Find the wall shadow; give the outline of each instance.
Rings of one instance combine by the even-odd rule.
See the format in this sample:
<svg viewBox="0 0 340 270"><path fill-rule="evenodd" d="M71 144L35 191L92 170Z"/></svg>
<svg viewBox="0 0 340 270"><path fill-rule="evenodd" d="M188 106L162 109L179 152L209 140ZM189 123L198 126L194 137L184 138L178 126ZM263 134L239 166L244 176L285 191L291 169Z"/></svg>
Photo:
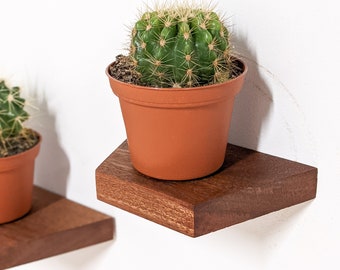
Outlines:
<svg viewBox="0 0 340 270"><path fill-rule="evenodd" d="M48 103L44 94L41 94L35 93L33 99L32 105L37 108L30 113L32 115L29 126L37 131L41 134L42 138L41 150L36 160L35 169L35 177L34 184L53 192L66 197L67 188L67 184L70 168L69 160L61 145L58 133L56 127L56 116L51 111L48 106Z"/></svg>
<svg viewBox="0 0 340 270"><path fill-rule="evenodd" d="M267 260L271 250L275 245L276 252L280 245L285 243L286 237L291 233L291 229L295 227L309 210L313 203L312 201L307 201L278 211L272 212L244 222L233 225L215 232L210 236L212 238L205 240L211 242L206 245L217 248L227 248L232 241L237 241L238 245L234 246L238 251L241 254L249 252L254 253L254 249L258 258L262 256L262 260Z"/></svg>
<svg viewBox="0 0 340 270"><path fill-rule="evenodd" d="M248 72L242 89L238 95L236 96L229 135L229 142L233 144L256 150L258 149L259 144L261 137L261 131L269 116L273 100L271 92L268 86L260 73L256 53L250 49L247 39L239 35L238 36L234 36L232 41L235 46L236 55L244 61L248 66Z"/></svg>

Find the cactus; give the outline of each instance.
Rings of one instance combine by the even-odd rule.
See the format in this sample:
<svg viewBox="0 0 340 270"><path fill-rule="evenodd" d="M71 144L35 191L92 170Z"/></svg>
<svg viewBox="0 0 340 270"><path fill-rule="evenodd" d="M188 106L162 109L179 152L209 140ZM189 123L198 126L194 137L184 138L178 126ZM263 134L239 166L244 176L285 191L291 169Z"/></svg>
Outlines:
<svg viewBox="0 0 340 270"><path fill-rule="evenodd" d="M132 38L130 46L130 55L136 67L136 71L141 74L141 82L146 85L156 87L191 87L214 83L219 83L228 80L232 74L232 63L230 53L229 32L223 22L215 12L208 8L190 8L187 6L179 7L175 8L163 8L153 11L145 12L136 23L132 31Z"/></svg>
<svg viewBox="0 0 340 270"><path fill-rule="evenodd" d="M0 135L3 140L9 137L14 137L19 135L23 127L23 122L28 119L29 115L24 109L25 101L20 95L20 88L18 87L9 88L5 83L5 81L1 81L0 84Z"/></svg>
<svg viewBox="0 0 340 270"><path fill-rule="evenodd" d="M23 122L29 118L29 114L24 110L25 100L24 98L20 97L20 87L8 87L4 81L0 81L0 157L2 157L17 153L23 149L27 149L33 146L37 141L37 137L33 131L23 127Z"/></svg>

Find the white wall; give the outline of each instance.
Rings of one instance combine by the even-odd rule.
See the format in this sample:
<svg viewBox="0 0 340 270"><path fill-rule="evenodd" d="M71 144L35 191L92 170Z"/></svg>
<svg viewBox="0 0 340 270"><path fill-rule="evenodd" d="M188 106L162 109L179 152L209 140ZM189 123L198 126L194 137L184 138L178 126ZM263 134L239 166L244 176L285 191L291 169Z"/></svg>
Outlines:
<svg viewBox="0 0 340 270"><path fill-rule="evenodd" d="M233 30L236 49L248 60L249 72L245 86L236 101L230 136L230 142L319 167L318 194L315 200L274 213L194 239L188 237L103 203L96 200L94 169L126 138L117 98L111 93L104 69L126 45L128 33L126 26L133 22L143 2L138 0L117 1L113 0L0 0L0 77L10 80L13 85L21 85L31 105L40 108L31 110L33 115L30 125L42 133L44 140L41 153L37 161L36 184L63 195L78 202L113 216L116 222L116 240L18 267L16 269L179 269L322 269L329 264L335 269L340 267L338 256L340 248L340 216L338 208L340 204L340 168L339 125L340 121L338 72L340 62L338 26L340 22L336 1L310 1L228 0L218 1L218 8L225 13Z"/></svg>

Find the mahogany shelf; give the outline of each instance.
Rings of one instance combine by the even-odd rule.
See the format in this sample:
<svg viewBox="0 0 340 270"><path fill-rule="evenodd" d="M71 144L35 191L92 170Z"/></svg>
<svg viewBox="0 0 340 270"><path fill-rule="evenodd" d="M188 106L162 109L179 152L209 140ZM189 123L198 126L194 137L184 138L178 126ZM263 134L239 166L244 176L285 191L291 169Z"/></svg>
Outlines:
<svg viewBox="0 0 340 270"><path fill-rule="evenodd" d="M102 201L192 237L196 237L275 211L315 198L317 185L317 168L237 146L229 144L224 164L218 172L205 178L187 181L165 181L153 179L143 175L134 169L130 161L127 142L125 140L112 154L108 156L96 170L96 178L97 198Z"/></svg>
<svg viewBox="0 0 340 270"><path fill-rule="evenodd" d="M36 186L34 186L33 193L33 205L31 211L24 217L13 222L0 225L0 269L5 269L26 263L56 255L92 245L113 239L114 229L114 225L113 218L71 201L61 196Z"/></svg>

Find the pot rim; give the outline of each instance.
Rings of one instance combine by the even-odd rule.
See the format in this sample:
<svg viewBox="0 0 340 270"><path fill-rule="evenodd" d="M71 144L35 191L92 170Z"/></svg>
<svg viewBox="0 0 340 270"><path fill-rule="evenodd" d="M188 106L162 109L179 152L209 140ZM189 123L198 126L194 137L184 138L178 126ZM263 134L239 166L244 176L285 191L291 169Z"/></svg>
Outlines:
<svg viewBox="0 0 340 270"><path fill-rule="evenodd" d="M24 151L10 156L4 157L0 157L0 162L10 162L10 161L15 159L19 159L24 156L29 154L32 152L37 152L35 153L31 153L35 155L35 156L38 154L39 148L41 144L42 140L42 137L40 133L35 130L33 130L38 136L39 140L38 141L35 145L28 149ZM0 169L1 171L1 166Z"/></svg>
<svg viewBox="0 0 340 270"><path fill-rule="evenodd" d="M161 88L144 86L140 86L135 84L123 82L112 77L109 73L109 69L112 63L106 68L106 74L108 77L113 93L122 101L139 105L144 106L162 108L173 108L196 107L212 104L234 98L238 93L240 91L248 69L244 61L243 61L238 58L234 57L242 67L242 72L236 77L226 81L227 82L213 84L204 86L185 88Z"/></svg>

